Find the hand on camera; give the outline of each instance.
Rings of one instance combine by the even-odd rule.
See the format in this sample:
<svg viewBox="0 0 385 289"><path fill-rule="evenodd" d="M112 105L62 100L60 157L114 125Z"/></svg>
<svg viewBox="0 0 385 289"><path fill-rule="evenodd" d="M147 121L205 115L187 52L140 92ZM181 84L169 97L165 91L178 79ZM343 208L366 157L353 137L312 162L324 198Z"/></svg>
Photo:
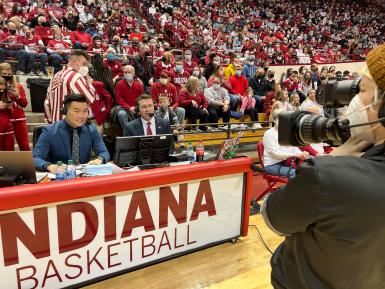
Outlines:
<svg viewBox="0 0 385 289"><path fill-rule="evenodd" d="M359 157L363 154L363 150L370 145L368 142L356 139L350 138L344 143L344 144L334 149L333 150L330 154L330 155L335 156L347 156L349 155Z"/></svg>

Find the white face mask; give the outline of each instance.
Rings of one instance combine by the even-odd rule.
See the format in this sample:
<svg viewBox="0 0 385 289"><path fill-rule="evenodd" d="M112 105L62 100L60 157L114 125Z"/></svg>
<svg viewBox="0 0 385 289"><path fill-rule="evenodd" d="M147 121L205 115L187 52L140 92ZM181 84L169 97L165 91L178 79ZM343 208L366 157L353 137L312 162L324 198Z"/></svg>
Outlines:
<svg viewBox="0 0 385 289"><path fill-rule="evenodd" d="M220 89L221 86L218 84L213 84L213 89L216 90Z"/></svg>
<svg viewBox="0 0 385 289"><path fill-rule="evenodd" d="M89 71L89 70L88 66L81 66L78 71L78 73L79 73L84 77L86 77L88 75Z"/></svg>
<svg viewBox="0 0 385 289"><path fill-rule="evenodd" d="M369 122L367 110L369 109L370 105L365 106L360 98L358 93L351 101L346 111L345 116L350 122L350 125L365 123ZM357 127L350 128L352 138L358 139L369 143L374 144L374 136L373 131L371 127L367 127L371 125L365 125Z"/></svg>

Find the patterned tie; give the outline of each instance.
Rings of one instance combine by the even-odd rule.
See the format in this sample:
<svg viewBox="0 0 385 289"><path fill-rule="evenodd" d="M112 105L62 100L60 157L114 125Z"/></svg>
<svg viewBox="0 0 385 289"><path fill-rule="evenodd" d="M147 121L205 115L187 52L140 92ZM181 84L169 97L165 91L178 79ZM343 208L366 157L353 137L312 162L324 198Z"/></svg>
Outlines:
<svg viewBox="0 0 385 289"><path fill-rule="evenodd" d="M72 159L74 162L74 164L80 164L80 153L79 155L80 144L78 131L77 129L73 129L72 149Z"/></svg>
<svg viewBox="0 0 385 289"><path fill-rule="evenodd" d="M148 136L153 135L151 127L151 122L147 122L147 135L150 135Z"/></svg>

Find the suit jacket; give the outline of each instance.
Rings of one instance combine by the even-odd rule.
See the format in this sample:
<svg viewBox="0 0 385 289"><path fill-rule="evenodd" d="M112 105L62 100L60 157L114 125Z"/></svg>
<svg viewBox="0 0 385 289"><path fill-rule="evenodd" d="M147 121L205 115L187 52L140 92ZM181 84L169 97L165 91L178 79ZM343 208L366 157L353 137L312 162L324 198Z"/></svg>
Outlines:
<svg viewBox="0 0 385 289"><path fill-rule="evenodd" d="M38 139L33 151L34 164L36 169L42 171L46 171L48 165L54 164L58 161L62 161L63 163L67 163L69 159L72 159L72 148L70 144L70 137L65 120L62 120L43 128L42 132ZM97 130L96 126L85 124L80 129L79 135L80 141L80 162L83 163L90 161L92 150L96 156L102 156L105 162L109 161L110 157L102 138Z"/></svg>
<svg viewBox="0 0 385 289"><path fill-rule="evenodd" d="M140 117L133 120L128 123L124 130L124 136L144 136L145 134L143 129L143 125ZM160 118L161 117L154 116L155 118L156 133L157 135L162 134L172 134L172 132L169 120Z"/></svg>

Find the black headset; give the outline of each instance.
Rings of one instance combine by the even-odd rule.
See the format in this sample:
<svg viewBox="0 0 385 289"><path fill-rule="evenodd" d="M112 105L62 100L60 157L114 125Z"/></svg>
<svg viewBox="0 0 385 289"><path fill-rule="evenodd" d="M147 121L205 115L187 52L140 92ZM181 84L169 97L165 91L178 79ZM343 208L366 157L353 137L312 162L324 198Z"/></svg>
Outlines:
<svg viewBox="0 0 385 289"><path fill-rule="evenodd" d="M383 119L380 121L381 125L385 127L385 91L383 91L380 89L378 89L377 92L379 95L380 93L382 94L382 98L378 112L378 119Z"/></svg>

